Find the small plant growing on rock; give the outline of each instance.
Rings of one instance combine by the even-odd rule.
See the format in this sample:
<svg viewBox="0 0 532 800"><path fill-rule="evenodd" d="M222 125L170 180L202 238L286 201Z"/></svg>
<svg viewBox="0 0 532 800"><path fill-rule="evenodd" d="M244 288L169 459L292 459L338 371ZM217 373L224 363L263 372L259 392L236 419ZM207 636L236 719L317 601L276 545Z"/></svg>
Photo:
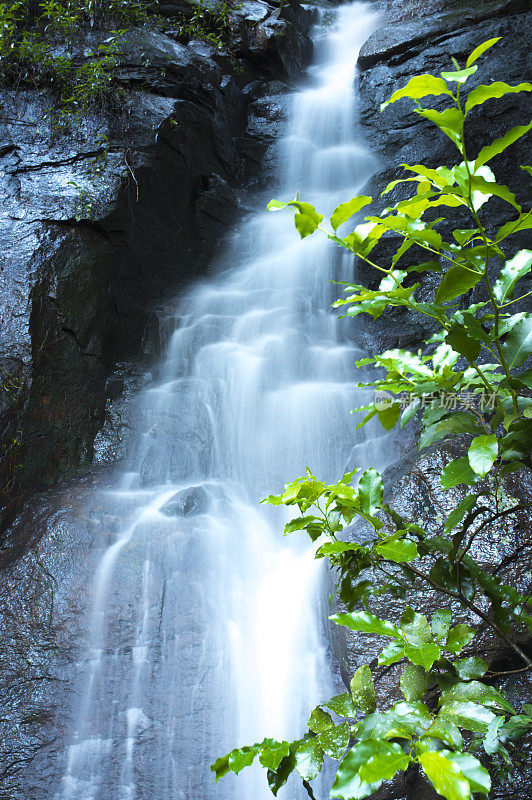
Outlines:
<svg viewBox="0 0 532 800"><path fill-rule="evenodd" d="M420 449L452 436L468 442L464 455L448 462L438 475L442 491L465 487L462 499L438 522L435 534L421 521L406 518L384 500L383 479L373 467L353 482L357 469L328 486L310 472L286 485L284 493L266 498L267 503L297 507L300 514L285 526L285 534L304 530L317 545L316 558L327 558L339 576L338 594L346 610L331 617L332 621L353 631L381 636L387 641L378 658L378 666L403 665L399 688L405 700L379 711L369 664L355 671L349 691L326 701L312 711L304 737L292 742L270 740L233 750L211 765L217 780L230 771L237 773L258 758L274 796L296 770L311 798L315 797L310 783L320 772L326 755L339 762L330 797L351 800L368 797L399 771L419 767L445 800L462 800L489 795L492 780L481 760L497 760L511 769L517 740L532 728L532 704L517 711L492 683L504 674L531 671L532 661L525 647L532 631L531 599L503 578L505 563L487 569L474 558L475 545L500 522L527 513L532 504L504 496L503 481L507 474L531 468L532 420L532 370L526 367L532 351L532 316L521 303L532 294L519 286L532 267L532 251L511 249L511 236L532 227L531 211L523 211L511 190L497 182L488 162L531 129L532 123L515 127L471 157L466 151L464 129L469 111L488 100L532 89L532 84L509 85L501 82L477 86L463 99L462 91L480 56L499 40L493 38L472 51L464 67L436 75L414 76L381 107L405 98L414 99L416 113L434 123L455 145L462 160L453 168L403 164L405 175L386 186L383 197L402 185L416 190L380 213L370 214L345 237L338 230L373 199L360 195L337 207L330 219L330 229L321 225L323 218L310 203L270 201L270 210L295 209L295 226L303 239L318 230L370 266L379 279L375 288L351 283L335 305L351 317L365 312L376 320L391 306L428 318L436 330L419 353L395 348L358 362L359 366L376 368L376 378L358 385L376 391L374 401L358 411L366 412L361 425L376 417L386 430L420 419ZM400 599L423 586L445 601L429 619L406 605L400 620L385 620L371 612L373 596L388 593ZM473 649L478 630L462 620L477 622L501 640L516 664L508 673L493 671ZM511 208L512 219L488 234L480 209L494 197ZM430 216L455 209L470 218L452 232L452 241L445 241L438 228L443 218ZM400 237L400 245L386 266L373 260L372 252L382 238ZM411 278L427 271L438 277L432 299L419 299L420 282ZM356 520L368 530L368 538L359 542L342 540L342 531ZM426 107L419 102L431 96L449 100L444 111ZM412 248L423 256L414 265L403 267L401 259ZM475 302L468 301L475 287Z"/></svg>
<svg viewBox="0 0 532 800"><path fill-rule="evenodd" d="M24 2L0 3L0 80L6 85L23 86L35 86L47 88L56 99L50 114L53 129L59 129L75 113L110 100L120 92L114 76L119 63L118 56L119 43L130 26L146 23L149 19L148 6L135 0L111 0L105 4L91 0L70 0L65 3L47 0L38 4ZM84 31L95 26L106 27L107 38L82 57L74 52L74 47ZM122 26L109 32L109 27L114 24Z"/></svg>
<svg viewBox="0 0 532 800"><path fill-rule="evenodd" d="M198 0L194 4L194 10L192 15L184 19L179 29L179 36L186 40L197 38L208 42L222 52L230 55L229 41L230 21L230 12L236 8L240 8L241 4L236 5L224 0L219 0L216 4L206 5L204 0ZM238 67L237 62L232 59L234 68Z"/></svg>

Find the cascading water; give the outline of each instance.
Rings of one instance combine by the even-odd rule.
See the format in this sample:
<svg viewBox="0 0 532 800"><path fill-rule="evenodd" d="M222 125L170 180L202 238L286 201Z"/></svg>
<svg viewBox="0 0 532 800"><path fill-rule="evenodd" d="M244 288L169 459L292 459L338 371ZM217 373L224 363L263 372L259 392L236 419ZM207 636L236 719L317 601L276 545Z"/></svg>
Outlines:
<svg viewBox="0 0 532 800"><path fill-rule="evenodd" d="M322 574L304 535L283 539L280 515L257 501L304 472L306 464L323 479L334 480L350 465L368 463L368 443L358 439L350 409L357 405L352 377L357 351L329 308L338 290L328 281L351 276L352 262L320 235L300 242L290 213L268 214L261 210L246 220L231 241L218 277L193 288L181 301L175 315L175 328L158 381L149 383L139 400L143 423L128 469L115 487L101 494L95 532L113 537L100 562L94 582L94 601L87 651L78 666L79 706L54 799L61 800L252 800L271 797L261 769L215 784L208 764L234 746L272 737L297 738L312 707L333 690L320 602ZM297 191L325 214L360 190L373 168L369 155L354 139L353 78L358 49L376 21L363 4L339 8L333 25L316 29L317 60L309 75L309 87L293 96L288 130L277 151L281 185L267 192L285 199ZM307 796L295 782L284 791L286 799Z"/></svg>

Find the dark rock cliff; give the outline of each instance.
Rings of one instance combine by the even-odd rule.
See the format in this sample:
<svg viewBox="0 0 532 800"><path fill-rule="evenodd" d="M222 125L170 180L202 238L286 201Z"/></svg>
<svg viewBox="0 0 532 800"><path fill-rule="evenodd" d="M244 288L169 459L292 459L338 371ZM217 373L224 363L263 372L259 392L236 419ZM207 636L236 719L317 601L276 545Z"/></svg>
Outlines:
<svg viewBox="0 0 532 800"><path fill-rule="evenodd" d="M411 102L404 100L393 104L380 113L380 105L398 88L405 85L411 76L426 72L436 74L452 66L452 56L464 64L469 53L479 44L493 37L502 37L501 41L478 61L478 70L467 83L468 90L478 84L501 80L511 84L526 80L530 73L531 60L529 44L530 30L527 0L489 0L485 2L469 2L462 0L433 0L423 3L390 0L375 5L382 10L382 25L362 47L359 59L360 116L366 141L380 160L379 168L366 191L377 199L389 181L403 175L400 164L454 165L457 153L453 143L426 120L413 113ZM466 144L471 155L476 155L484 145L501 136L513 126L525 124L529 118L530 99L527 93L508 95L501 100L491 100L473 110L468 116ZM530 205L530 183L524 180L520 165L529 162L529 146L526 136L490 162L498 180L512 188L521 204ZM388 310L385 322L400 322L400 326L384 325L379 332L379 346L396 347L399 335L403 346L416 345L423 337L419 319L412 319L405 313ZM488 232L511 218L511 206L493 198L484 210ZM398 188L386 196L386 205L401 199ZM397 248L374 250L384 259ZM367 329L367 349L372 347L371 330ZM524 238L514 246L526 246Z"/></svg>
<svg viewBox="0 0 532 800"><path fill-rule="evenodd" d="M311 48L308 32L315 12L294 2L280 4L249 0L230 13L231 58L202 41L177 42L171 27L180 5L161 8L168 15L162 30L133 29L122 43L118 78L122 87L121 109L103 110L74 120L68 133L53 137L45 114L51 99L37 91L3 89L1 93L0 158L2 165L0 227L0 523L9 523L28 495L50 487L94 462L94 439L104 422L107 397L120 393L125 373L116 366L151 350L155 309L185 282L204 272L219 240L245 197L241 187L259 179L258 164L280 117L276 99L299 74ZM8 557L15 542L0 537L0 557Z"/></svg>

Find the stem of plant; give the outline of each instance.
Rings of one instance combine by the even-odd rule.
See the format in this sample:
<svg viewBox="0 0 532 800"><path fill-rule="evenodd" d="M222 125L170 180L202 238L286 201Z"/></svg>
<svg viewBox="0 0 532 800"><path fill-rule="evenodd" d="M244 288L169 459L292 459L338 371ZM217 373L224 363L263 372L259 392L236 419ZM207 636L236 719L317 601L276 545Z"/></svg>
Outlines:
<svg viewBox="0 0 532 800"><path fill-rule="evenodd" d="M532 669L532 659L514 642L507 636L501 628L480 609L472 604L463 594L454 591L440 585L429 577L408 563L405 568L440 592L448 596L456 599L463 605L479 617L490 627L497 632L500 638L504 640L514 652L518 654L523 659L530 669Z"/></svg>

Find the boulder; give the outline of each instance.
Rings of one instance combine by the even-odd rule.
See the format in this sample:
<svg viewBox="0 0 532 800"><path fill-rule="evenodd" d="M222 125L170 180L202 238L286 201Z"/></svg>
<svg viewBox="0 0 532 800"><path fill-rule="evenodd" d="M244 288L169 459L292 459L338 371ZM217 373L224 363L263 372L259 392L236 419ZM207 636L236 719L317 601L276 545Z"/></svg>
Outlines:
<svg viewBox="0 0 532 800"><path fill-rule="evenodd" d="M199 486L195 486L179 491L169 499L161 509L161 512L167 516L183 516L187 517L205 513L207 511L209 503L209 496L203 487Z"/></svg>

